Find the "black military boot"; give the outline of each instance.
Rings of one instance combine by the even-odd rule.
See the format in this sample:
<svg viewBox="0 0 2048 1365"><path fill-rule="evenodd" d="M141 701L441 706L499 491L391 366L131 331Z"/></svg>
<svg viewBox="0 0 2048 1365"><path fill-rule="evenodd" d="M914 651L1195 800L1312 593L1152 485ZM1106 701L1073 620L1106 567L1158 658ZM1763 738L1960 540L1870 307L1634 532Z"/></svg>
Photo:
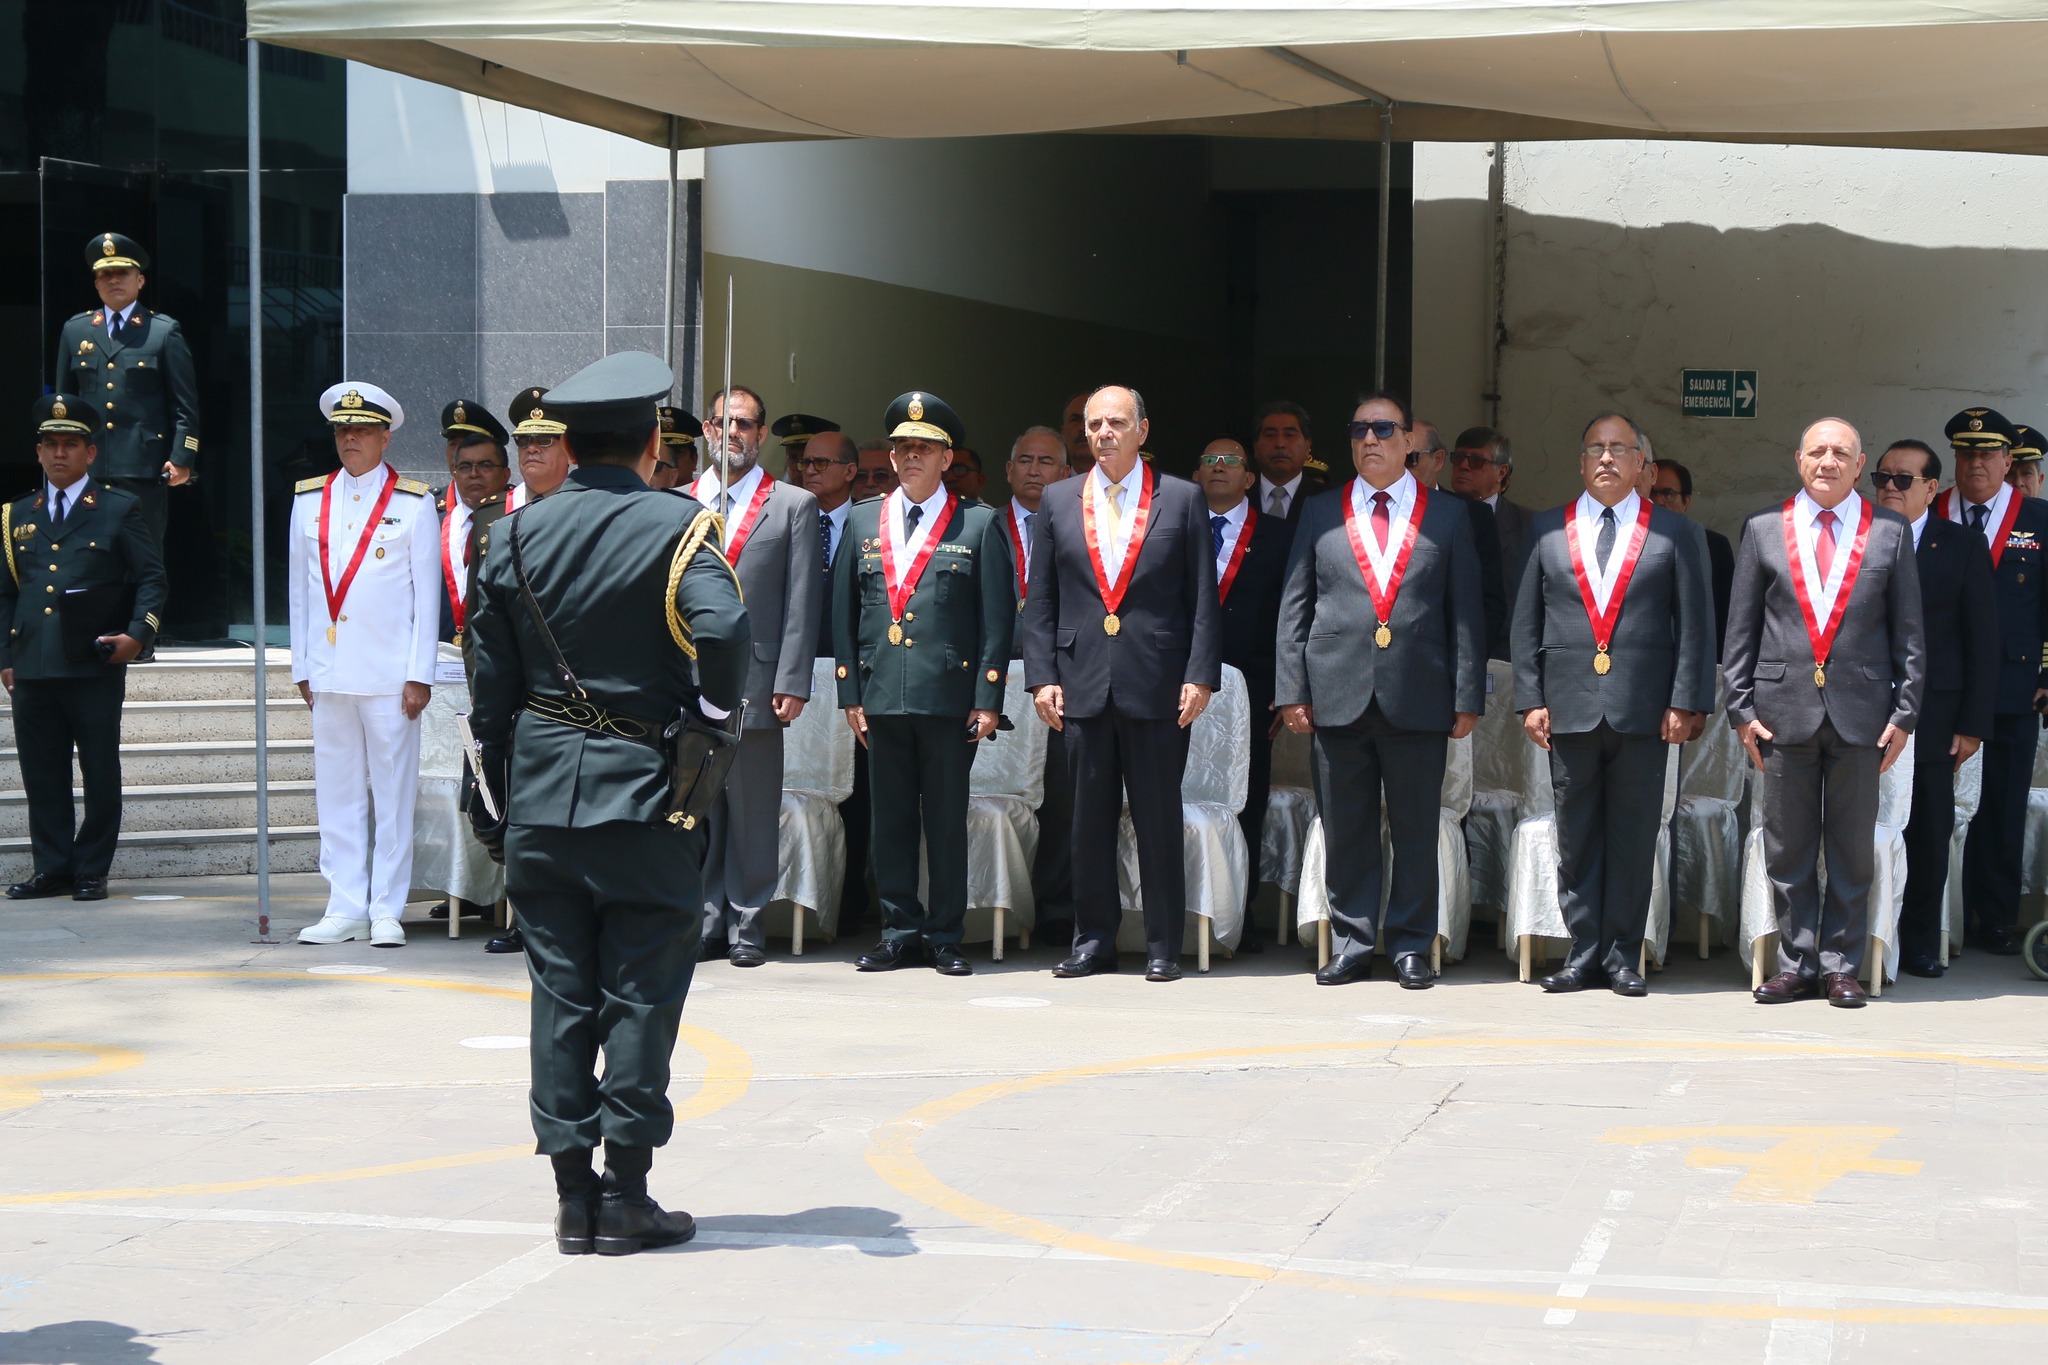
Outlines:
<svg viewBox="0 0 2048 1365"><path fill-rule="evenodd" d="M567 1152L551 1154L559 1201L555 1222L558 1251L565 1255L590 1254L594 1249L594 1235L601 1185L592 1165L593 1149L578 1148Z"/></svg>
<svg viewBox="0 0 2048 1365"><path fill-rule="evenodd" d="M696 1231L693 1218L688 1213L664 1211L647 1193L646 1178L652 1163L653 1149L605 1141L606 1163L593 1246L599 1255L629 1255L643 1249L674 1245L690 1240Z"/></svg>

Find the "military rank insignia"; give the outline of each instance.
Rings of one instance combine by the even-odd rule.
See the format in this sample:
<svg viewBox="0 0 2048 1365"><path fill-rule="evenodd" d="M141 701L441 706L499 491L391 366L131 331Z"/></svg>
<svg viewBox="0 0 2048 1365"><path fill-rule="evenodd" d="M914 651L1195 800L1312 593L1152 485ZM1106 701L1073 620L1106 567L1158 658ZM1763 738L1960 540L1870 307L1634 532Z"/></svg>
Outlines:
<svg viewBox="0 0 2048 1365"><path fill-rule="evenodd" d="M1002 679L999 670L991 668L987 670L985 677L989 683L997 683Z"/></svg>
<svg viewBox="0 0 2048 1365"><path fill-rule="evenodd" d="M848 676L848 668L843 664L839 664L836 669L836 677L841 680L845 680Z"/></svg>

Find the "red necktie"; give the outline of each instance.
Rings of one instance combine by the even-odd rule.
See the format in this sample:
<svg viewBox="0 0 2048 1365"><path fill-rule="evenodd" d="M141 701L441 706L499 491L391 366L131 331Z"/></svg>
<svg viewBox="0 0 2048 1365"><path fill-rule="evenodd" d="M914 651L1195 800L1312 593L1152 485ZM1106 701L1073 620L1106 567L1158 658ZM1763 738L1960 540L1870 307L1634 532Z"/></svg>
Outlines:
<svg viewBox="0 0 2048 1365"><path fill-rule="evenodd" d="M1377 543L1383 552L1390 540L1390 509L1391 497L1386 491L1379 491L1372 496L1373 506L1371 523Z"/></svg>
<svg viewBox="0 0 2048 1365"><path fill-rule="evenodd" d="M1836 546L1835 526L1838 519L1832 510L1823 510L1817 518L1816 560L1820 577L1824 584L1830 574Z"/></svg>

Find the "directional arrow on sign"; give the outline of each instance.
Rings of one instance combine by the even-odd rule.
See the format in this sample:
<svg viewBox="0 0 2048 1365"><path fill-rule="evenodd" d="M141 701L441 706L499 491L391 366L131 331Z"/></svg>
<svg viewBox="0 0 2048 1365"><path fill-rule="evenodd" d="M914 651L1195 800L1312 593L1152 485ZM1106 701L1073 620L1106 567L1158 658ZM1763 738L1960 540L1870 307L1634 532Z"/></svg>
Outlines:
<svg viewBox="0 0 2048 1365"><path fill-rule="evenodd" d="M1757 417L1757 402L1756 371L1734 370L1733 374L1732 405L1729 415L1736 418L1753 419Z"/></svg>
<svg viewBox="0 0 2048 1365"><path fill-rule="evenodd" d="M1736 400L1738 407L1748 407L1753 405L1755 397L1755 390L1749 380L1745 379L1738 383L1735 392Z"/></svg>

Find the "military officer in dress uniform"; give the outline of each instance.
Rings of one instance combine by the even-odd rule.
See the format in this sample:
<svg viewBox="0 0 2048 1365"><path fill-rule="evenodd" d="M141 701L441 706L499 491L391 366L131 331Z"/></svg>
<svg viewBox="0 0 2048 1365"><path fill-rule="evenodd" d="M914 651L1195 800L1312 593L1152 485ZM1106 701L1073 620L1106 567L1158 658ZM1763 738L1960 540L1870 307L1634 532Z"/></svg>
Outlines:
<svg viewBox="0 0 2048 1365"><path fill-rule="evenodd" d="M2044 484L2043 459L2048 450L2048 442L2037 429L2024 424L2015 424L2014 429L2017 439L2011 450L2012 464L2006 479L2026 497L2037 498L2041 496Z"/></svg>
<svg viewBox="0 0 2048 1365"><path fill-rule="evenodd" d="M509 512L549 494L561 487L574 462L568 446L561 439L566 426L547 406L548 389L535 386L522 390L511 402L507 415L513 424L511 434L518 452L519 482L506 493L505 510Z"/></svg>
<svg viewBox="0 0 2048 1365"><path fill-rule="evenodd" d="M967 815L972 745L995 731L1002 703L1018 601L1008 539L995 511L962 498L941 482L963 430L953 410L934 396L913 391L894 400L885 415L900 484L889 496L852 507L835 562L832 599L838 697L851 726L869 751L872 845L870 855L882 908L883 938L856 962L861 971L884 971L929 961L941 975L965 976L973 970L960 948L967 897ZM928 905L918 904L920 861L929 864Z"/></svg>
<svg viewBox="0 0 2048 1365"><path fill-rule="evenodd" d="M540 1152L551 1156L558 1190L557 1241L561 1253L623 1254L689 1239L695 1227L688 1214L664 1212L646 1193L653 1152L671 1137L670 1060L696 959L706 830L667 822L670 772L658 738L664 726L690 707L717 721L741 706L750 631L734 575L717 553L717 519L685 495L652 493L645 482L660 452L655 405L673 379L666 364L643 352L609 355L565 382L552 397L578 466L557 495L500 522L486 551L473 625L476 644L474 727L491 789L502 796L507 884L525 923L532 989L530 1110ZM535 611L575 681L576 699L568 697ZM592 1170L592 1155L601 1140L607 1157L601 1183Z"/></svg>
<svg viewBox="0 0 2048 1365"><path fill-rule="evenodd" d="M473 546L481 531L502 514L510 477L506 430L493 415L471 400L458 399L445 406L441 417L451 483L436 499L435 508L441 520L443 591L439 640L463 646L463 605L474 582Z"/></svg>
<svg viewBox="0 0 2048 1365"><path fill-rule="evenodd" d="M697 462L696 439L702 435L702 423L683 408L664 405L657 409L661 435L661 446L650 487L662 492L688 483L694 480Z"/></svg>
<svg viewBox="0 0 2048 1365"><path fill-rule="evenodd" d="M91 238L85 253L102 306L70 317L60 334L55 388L60 392L81 397L94 405L102 423L95 482L131 493L140 501L148 531L160 551L167 519L168 488L191 481L200 441L197 384L192 356L177 321L138 302L150 257L137 243L111 231Z"/></svg>
<svg viewBox="0 0 2048 1365"><path fill-rule="evenodd" d="M102 900L121 821L120 715L125 691L125 667L153 641L168 590L159 555L136 498L91 476L100 421L91 406L56 393L39 399L32 410L43 485L0 510L7 573L0 580L0 679L12 696L14 731L28 808L34 875L6 892L11 900L47 897L70 891L76 901ZM74 748L84 789L84 819L74 824L71 783Z"/></svg>
<svg viewBox="0 0 2048 1365"><path fill-rule="evenodd" d="M797 463L798 458L812 436L841 431L841 425L825 418L799 413L792 413L776 419L769 429L771 434L777 438L784 454L786 481L801 487L806 485Z"/></svg>
<svg viewBox="0 0 2048 1365"><path fill-rule="evenodd" d="M343 381L321 395L319 412L332 426L341 470L296 484L289 533L289 609L293 678L312 712L321 873L331 887L324 917L299 932L302 944L333 944L367 937L375 947L397 947L406 943L400 920L410 885L421 716L434 678L442 577L438 522L429 485L400 476L383 458L404 413L396 399L372 383Z"/></svg>
<svg viewBox="0 0 2048 1365"><path fill-rule="evenodd" d="M1944 429L1955 459L1954 486L1938 495L1933 514L1978 530L1988 542L1996 587L2000 665L1990 730L1983 743L1980 805L1967 836L1963 866L1965 911L1972 943L1997 956L2020 952L2018 928L2027 809L2042 707L2048 704L2048 668L2043 668L2048 637L2048 502L2027 497L2004 480L2019 433L1995 410L1975 406L1956 415Z"/></svg>

